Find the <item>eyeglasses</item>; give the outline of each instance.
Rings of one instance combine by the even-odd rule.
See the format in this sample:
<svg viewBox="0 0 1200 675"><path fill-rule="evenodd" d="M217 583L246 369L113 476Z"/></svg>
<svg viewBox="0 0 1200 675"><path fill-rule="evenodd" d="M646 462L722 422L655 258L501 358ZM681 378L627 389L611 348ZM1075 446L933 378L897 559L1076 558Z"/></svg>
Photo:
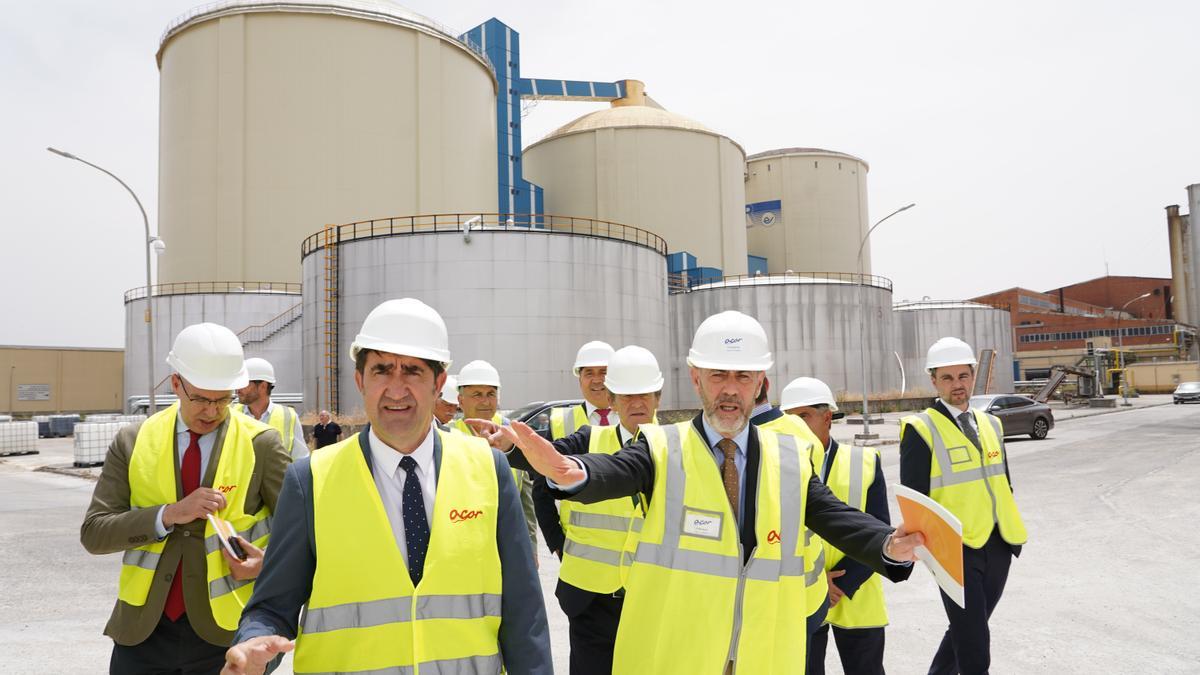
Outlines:
<svg viewBox="0 0 1200 675"><path fill-rule="evenodd" d="M218 408L227 407L232 403L233 397L228 396L217 399L210 399L193 395L188 389L186 384L182 378L180 378L180 385L191 402L197 405L206 406L214 406Z"/></svg>

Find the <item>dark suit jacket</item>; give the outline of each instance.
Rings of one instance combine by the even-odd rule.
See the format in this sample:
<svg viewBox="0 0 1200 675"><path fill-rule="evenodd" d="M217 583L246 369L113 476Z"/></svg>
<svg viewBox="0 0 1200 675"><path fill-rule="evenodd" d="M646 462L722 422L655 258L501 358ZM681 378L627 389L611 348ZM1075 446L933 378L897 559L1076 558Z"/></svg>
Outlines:
<svg viewBox="0 0 1200 675"><path fill-rule="evenodd" d="M299 460L287 471L273 525L271 543L252 597L245 609L234 641L239 642L261 635L280 635L290 639L296 636L300 609L309 599L317 561L310 457ZM500 452L493 451L499 489L497 541L502 569L502 613L499 634L500 651L508 672L515 674L535 673L553 675L546 612L521 505L508 463ZM367 426L358 436L369 469L373 472ZM435 436L434 452L435 470L440 475L442 452L440 438ZM397 574L407 574L402 568Z"/></svg>
<svg viewBox="0 0 1200 675"><path fill-rule="evenodd" d="M838 500L814 474L808 484L806 510L806 525L849 556L894 581L905 580L911 572L911 566L886 565L883 558L883 545L892 528ZM639 439L612 455L591 454L575 457L585 467L588 477L582 488L572 494L557 489L550 492L558 499L569 499L589 503L641 493L649 503L653 499L654 463L646 441ZM740 537L746 559L757 544L754 526L759 456L758 428L751 426L747 450L746 480ZM699 415L692 422L699 436L707 442Z"/></svg>
<svg viewBox="0 0 1200 675"><path fill-rule="evenodd" d="M213 644L225 646L232 644L233 632L224 630L215 623L209 604L204 542L205 519L177 526L169 533L145 605L134 606L118 600L104 632L119 644L129 646L140 644L151 634L163 612L167 594L181 558L185 561L183 591L188 620L198 636ZM140 423L121 428L110 446L81 529L81 544L92 554L105 554L125 551L155 540L158 507L131 509L128 469ZM274 512L286 468L291 462L290 450L283 447L279 432L268 428L254 438L255 468L246 493L246 511L253 514L264 504ZM201 485L212 488L229 422L227 418L217 430L213 448ZM177 500L183 498L177 459L175 465Z"/></svg>
<svg viewBox="0 0 1200 675"><path fill-rule="evenodd" d="M916 433L906 433L901 437L900 450L900 478L902 484L927 496L930 492L931 450L922 437ZM934 402L933 409L950 420L953 424L957 425L956 418L939 399ZM1012 483L1009 469L1007 451L1004 453L1005 473L1011 487ZM1009 544L1015 556L1019 556L1022 546Z"/></svg>

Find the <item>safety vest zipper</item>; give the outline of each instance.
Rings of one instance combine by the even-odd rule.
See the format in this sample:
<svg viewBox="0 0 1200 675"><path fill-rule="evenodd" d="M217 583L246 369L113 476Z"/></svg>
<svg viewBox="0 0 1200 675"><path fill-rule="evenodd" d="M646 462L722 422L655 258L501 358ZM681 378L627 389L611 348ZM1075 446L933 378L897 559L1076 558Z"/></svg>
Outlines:
<svg viewBox="0 0 1200 675"><path fill-rule="evenodd" d="M736 589L733 621L730 646L727 661L731 666L731 672L737 672L736 657L743 617L743 605L746 576L749 566L753 560L757 547L751 550L749 561L742 565L737 581ZM742 558L743 546L739 541L738 548L738 555Z"/></svg>

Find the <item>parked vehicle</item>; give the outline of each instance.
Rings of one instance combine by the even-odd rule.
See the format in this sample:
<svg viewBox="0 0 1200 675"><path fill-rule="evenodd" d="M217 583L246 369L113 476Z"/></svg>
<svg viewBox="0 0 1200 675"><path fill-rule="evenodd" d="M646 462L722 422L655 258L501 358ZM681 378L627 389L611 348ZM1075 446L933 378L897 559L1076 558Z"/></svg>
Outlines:
<svg viewBox="0 0 1200 675"><path fill-rule="evenodd" d="M1190 402L1200 402L1200 382L1184 382L1179 384L1173 393L1173 400L1174 404L1178 404Z"/></svg>
<svg viewBox="0 0 1200 675"><path fill-rule="evenodd" d="M550 411L555 408L562 407L572 407L583 403L583 399L566 399L564 400L532 402L511 411L501 411L501 414L511 420L519 421L527 424L540 434L549 428Z"/></svg>
<svg viewBox="0 0 1200 675"><path fill-rule="evenodd" d="M1025 396L1010 394L971 396L970 406L987 412L996 416L1002 421L1005 437L1027 434L1033 438L1039 440L1046 438L1054 423L1053 412L1049 406Z"/></svg>

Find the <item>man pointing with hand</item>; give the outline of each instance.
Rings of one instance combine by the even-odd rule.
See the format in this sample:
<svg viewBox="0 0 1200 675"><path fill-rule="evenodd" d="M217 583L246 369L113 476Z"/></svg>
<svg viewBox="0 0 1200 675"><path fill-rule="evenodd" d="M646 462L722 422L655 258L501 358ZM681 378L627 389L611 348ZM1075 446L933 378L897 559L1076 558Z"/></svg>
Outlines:
<svg viewBox="0 0 1200 675"><path fill-rule="evenodd" d="M613 673L792 673L804 671L806 653L804 527L808 527L852 557L896 582L910 575L914 547L923 543L921 534L890 527L838 500L813 474L806 441L749 425L754 398L772 361L763 327L752 317L731 310L709 317L697 329L688 358L692 381L704 411L691 421L666 426L642 425L643 437L613 454L562 455L526 425L517 423L496 432L520 446L530 467L546 477L557 498L591 503L640 493L648 503L644 524L630 551L626 593L614 654ZM514 452L509 457L515 467L523 465Z"/></svg>

